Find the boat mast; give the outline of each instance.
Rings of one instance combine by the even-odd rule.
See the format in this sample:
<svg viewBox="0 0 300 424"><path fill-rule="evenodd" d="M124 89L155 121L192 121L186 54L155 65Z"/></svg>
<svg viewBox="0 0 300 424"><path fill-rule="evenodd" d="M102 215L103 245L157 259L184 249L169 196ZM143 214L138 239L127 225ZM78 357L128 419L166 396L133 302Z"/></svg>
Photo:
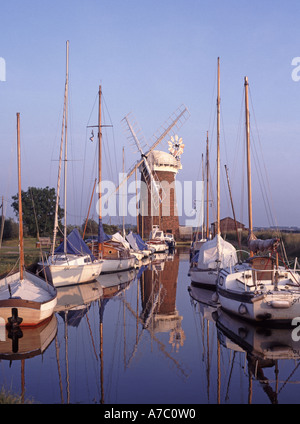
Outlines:
<svg viewBox="0 0 300 424"><path fill-rule="evenodd" d="M24 258L23 235L23 226L22 207L21 184L21 171L20 138L20 113L17 113L17 146L18 168L18 190L19 212L19 244L20 244L19 248L20 258L20 280L23 280L24 264Z"/></svg>
<svg viewBox="0 0 300 424"><path fill-rule="evenodd" d="M125 200L124 198L125 196L123 194L122 199L122 211L123 215L122 220L122 230L123 234L122 235L125 240L125 221L124 204ZM122 154L122 170L124 176L125 170L125 156L124 147L123 145Z"/></svg>
<svg viewBox="0 0 300 424"><path fill-rule="evenodd" d="M98 143L99 141L98 148L98 197L99 213L99 231L102 230L100 226L102 226L102 214L101 193L101 189L102 171L101 167L102 159L102 142L101 121L101 103L102 89L100 84L99 89L99 97L98 118ZM102 258L102 242L101 244L98 236L98 256Z"/></svg>
<svg viewBox="0 0 300 424"><path fill-rule="evenodd" d="M67 132L68 110L68 78L69 56L69 43L67 40L67 45L66 66L66 85L65 94L66 98L65 107L65 145L64 166L64 252L66 255L67 251L67 197Z"/></svg>
<svg viewBox="0 0 300 424"><path fill-rule="evenodd" d="M218 86L217 107L217 225L216 234L220 235L220 59L218 56Z"/></svg>
<svg viewBox="0 0 300 424"><path fill-rule="evenodd" d="M209 237L209 147L208 130L207 133L206 152L206 182L206 203L207 201L206 208L206 238L208 241Z"/></svg>
<svg viewBox="0 0 300 424"><path fill-rule="evenodd" d="M232 195L230 183L229 179L228 170L227 166L225 164L225 169L227 180L228 187L230 199L232 209L234 220L236 232L238 242L240 250L242 248L240 240L239 232L238 230L236 217L235 212Z"/></svg>
<svg viewBox="0 0 300 424"><path fill-rule="evenodd" d="M253 233L252 212L252 199L251 176L251 172L250 149L250 127L249 110L248 87L248 77L245 77L244 83L245 89L245 102L246 124L246 135L247 157L247 172L248 194L248 208L249 230L249 239L250 239ZM250 252L251 256L253 255L253 252Z"/></svg>
<svg viewBox="0 0 300 424"><path fill-rule="evenodd" d="M60 190L61 170L62 154L63 150L64 130L65 121L65 117L67 98L67 83L68 79L66 75L65 89L64 102L63 118L62 125L61 137L60 154L59 159L58 178L57 182L56 201L55 216L54 223L53 236L52 251L52 255L54 255L55 248L56 242L56 234L58 226L58 212L59 202ZM69 41L67 41L67 59L68 57L68 49ZM68 63L68 58L67 61ZM66 73L68 72L67 70Z"/></svg>
<svg viewBox="0 0 300 424"><path fill-rule="evenodd" d="M203 186L202 189L202 197L201 208L202 218L201 229L202 235L201 239L204 239L204 223L205 219L204 210L204 184ZM203 184L205 180L204 177L204 156L202 152L202 178Z"/></svg>

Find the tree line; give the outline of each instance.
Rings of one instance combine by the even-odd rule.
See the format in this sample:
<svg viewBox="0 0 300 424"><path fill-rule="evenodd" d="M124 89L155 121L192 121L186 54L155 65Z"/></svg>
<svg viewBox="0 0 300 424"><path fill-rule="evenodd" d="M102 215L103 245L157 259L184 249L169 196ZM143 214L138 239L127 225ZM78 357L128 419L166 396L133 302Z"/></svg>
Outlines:
<svg viewBox="0 0 300 424"><path fill-rule="evenodd" d="M47 187L43 188L29 187L27 191L21 191L22 201L22 208L24 235L32 237L53 237L56 200L56 189ZM91 235L96 235L98 231L98 223L91 219L85 220L81 226L67 225L67 232L70 233L76 227L82 235L86 226L85 238ZM4 220L3 239L12 239L18 237L18 223L11 218ZM19 208L18 194L11 197L13 201L11 205L18 220ZM119 226L103 224L104 230L107 234L113 234L120 230ZM58 206L58 225L62 230L62 225L61 221L64 215L64 209Z"/></svg>

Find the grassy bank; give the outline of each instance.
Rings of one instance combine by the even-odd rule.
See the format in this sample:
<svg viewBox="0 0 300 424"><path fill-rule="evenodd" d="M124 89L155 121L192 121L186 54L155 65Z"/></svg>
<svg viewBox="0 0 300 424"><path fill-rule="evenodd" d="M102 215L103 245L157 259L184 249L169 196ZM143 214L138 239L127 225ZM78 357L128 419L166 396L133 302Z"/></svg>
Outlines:
<svg viewBox="0 0 300 424"><path fill-rule="evenodd" d="M17 271L18 267L19 256L19 252L18 239L8 240L3 242L0 251L0 275L6 274L15 268ZM40 256L40 249L36 248L36 238L24 238L24 251L25 265L27 268L34 264L39 260ZM47 250L46 248L42 250Z"/></svg>
<svg viewBox="0 0 300 424"><path fill-rule="evenodd" d="M2 387L0 391L0 404L31 404L34 402L33 401L29 399L30 400L25 399L25 401L21 395L20 395L7 390Z"/></svg>
<svg viewBox="0 0 300 424"><path fill-rule="evenodd" d="M19 252L18 239L4 241L0 250L0 275L6 274L14 268L18 269ZM296 257L300 260L300 233L281 233L280 237L283 241L287 256L292 262ZM24 238L24 245L25 265L27 268L37 263L41 255L41 250L36 247L36 238ZM278 233L274 231L261 231L259 232L255 232L256 238L267 239L278 237ZM224 235L223 238L235 245L238 249L238 244L235 230ZM247 238L248 234L246 231L241 234L242 249L247 250ZM178 241L176 246L190 246L190 241ZM43 251L49 251L49 248L43 248Z"/></svg>

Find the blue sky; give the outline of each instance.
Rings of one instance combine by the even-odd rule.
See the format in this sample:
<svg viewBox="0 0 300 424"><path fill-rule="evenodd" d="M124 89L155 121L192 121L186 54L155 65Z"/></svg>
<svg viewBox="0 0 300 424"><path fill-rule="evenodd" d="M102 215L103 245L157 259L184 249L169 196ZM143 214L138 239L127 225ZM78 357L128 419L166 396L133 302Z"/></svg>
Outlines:
<svg viewBox="0 0 300 424"><path fill-rule="evenodd" d="M195 181L201 174L201 156L205 151L206 130L210 135L212 179L215 179L216 126L215 117L217 56L221 63L221 151L222 189L221 218L231 214L224 171L224 163L229 169L237 219L247 224L247 212L244 204L245 190L241 184L244 174L243 145L244 141L243 78L248 75L253 111L250 122L258 128L258 150L264 161L259 164L267 176L264 181L270 188L270 203L273 214L272 220L266 216L265 203L261 193L262 178L255 177L256 166L253 162L253 225L274 225L300 226L299 213L300 195L298 187L299 176L300 84L292 80L292 58L300 56L299 1L187 0L116 0L2 1L0 11L1 28L0 53L6 64L6 81L0 81L0 139L1 144L0 167L0 192L10 204L11 196L17 192L16 165L16 112L21 113L22 159L22 184L24 191L29 186L43 187L47 185L56 187L58 150L60 139L65 73L65 41L70 40L70 108L69 135L70 145L69 202L69 222L81 223L85 216L90 194L95 153L94 146L88 140L90 135L85 126L97 123L97 109L95 102L99 84L102 85L106 123L113 124L113 129L107 129L107 156L103 165L104 178L109 178L109 162L116 171L122 168L122 147L125 146L125 169L129 168L139 158L129 147L120 122L127 113L134 112L147 140L182 102L188 107L191 116L179 132L185 142L185 151L182 157L183 168L177 178L181 181ZM160 147L167 150L165 141ZM8 207L7 214L12 214Z"/></svg>

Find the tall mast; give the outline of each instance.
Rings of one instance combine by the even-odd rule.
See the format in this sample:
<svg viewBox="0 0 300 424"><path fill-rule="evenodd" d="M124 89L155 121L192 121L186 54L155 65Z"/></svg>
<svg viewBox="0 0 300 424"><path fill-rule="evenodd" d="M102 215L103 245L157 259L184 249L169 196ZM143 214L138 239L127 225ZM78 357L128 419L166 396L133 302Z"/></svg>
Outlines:
<svg viewBox="0 0 300 424"><path fill-rule="evenodd" d="M137 169L135 169L135 178L136 194L136 216L137 230L137 234L139 234L139 215L138 213L139 203L137 199L138 199L138 194L137 177Z"/></svg>
<svg viewBox="0 0 300 424"><path fill-rule="evenodd" d="M68 111L68 78L69 56L69 41L67 41L66 50L67 48L66 61L66 83L65 94L66 98L65 109L65 145L64 166L64 252L66 255L67 251L67 197L67 133Z"/></svg>
<svg viewBox="0 0 300 424"><path fill-rule="evenodd" d="M204 156L202 152L202 179L203 183L202 194L202 201L201 205L202 221L201 229L202 235L202 239L204 239L204 223L205 219L204 210L204 198L205 200L204 193L204 183L205 179L204 176Z"/></svg>
<svg viewBox="0 0 300 424"><path fill-rule="evenodd" d="M102 231L102 219L102 214L101 193L102 169L101 170L102 157L102 142L101 121L101 103L102 89L100 84L99 89L99 97L98 118L98 143L99 141L98 150L98 193L99 215L99 231L101 230ZM98 249L99 255L101 258L102 254L102 242L101 244L98 236Z"/></svg>
<svg viewBox="0 0 300 424"><path fill-rule="evenodd" d="M24 258L23 237L23 227L22 206L21 185L21 165L20 144L20 113L17 113L17 146L18 168L18 191L19 213L19 240L20 248L19 246L20 260L20 280L23 280L24 262Z"/></svg>
<svg viewBox="0 0 300 424"><path fill-rule="evenodd" d="M62 125L61 138L60 153L59 158L58 179L57 181L56 200L55 216L54 223L53 236L52 251L52 255L54 255L56 240L56 235L58 224L58 211L59 203L60 191L61 169L62 156L63 150L64 132L65 118L67 99L68 74L68 69L66 69L66 77L65 86L64 103L63 116ZM66 56L68 57L68 49L69 41L67 41L67 49L66 47L67 52Z"/></svg>
<svg viewBox="0 0 300 424"><path fill-rule="evenodd" d="M248 193L248 207L249 229L249 238L251 237L253 232L252 213L252 199L251 176L251 172L250 149L250 126L249 111L248 88L248 79L246 76L244 82L245 90L245 102L246 124L246 135L247 157L247 171Z"/></svg>
<svg viewBox="0 0 300 424"><path fill-rule="evenodd" d="M125 218L124 207L125 197L123 194L122 199L122 211L123 215L122 220L122 230L123 234L122 235L124 239L125 237ZM122 154L122 170L124 176L125 168L125 156L124 147L123 145Z"/></svg>
<svg viewBox="0 0 300 424"><path fill-rule="evenodd" d="M216 233L220 235L220 59L218 56L218 86L217 107L217 229Z"/></svg>
<svg viewBox="0 0 300 424"><path fill-rule="evenodd" d="M206 203L207 201L206 208L206 238L208 241L209 237L209 147L208 130L207 132L206 151Z"/></svg>

